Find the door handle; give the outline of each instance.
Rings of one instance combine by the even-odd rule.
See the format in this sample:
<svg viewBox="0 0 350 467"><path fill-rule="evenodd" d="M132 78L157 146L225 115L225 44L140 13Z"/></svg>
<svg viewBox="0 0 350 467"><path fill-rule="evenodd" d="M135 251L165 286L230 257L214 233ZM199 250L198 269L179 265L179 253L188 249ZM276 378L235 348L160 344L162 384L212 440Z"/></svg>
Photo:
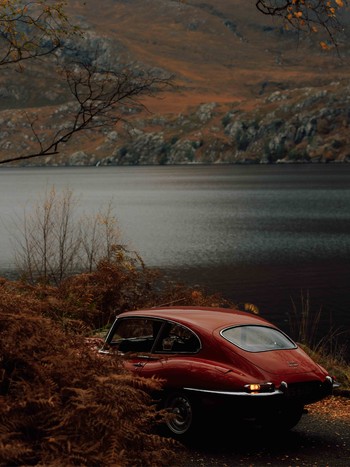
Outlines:
<svg viewBox="0 0 350 467"><path fill-rule="evenodd" d="M136 367L142 367L146 364L142 362L136 362L138 363L133 363L133 366Z"/></svg>

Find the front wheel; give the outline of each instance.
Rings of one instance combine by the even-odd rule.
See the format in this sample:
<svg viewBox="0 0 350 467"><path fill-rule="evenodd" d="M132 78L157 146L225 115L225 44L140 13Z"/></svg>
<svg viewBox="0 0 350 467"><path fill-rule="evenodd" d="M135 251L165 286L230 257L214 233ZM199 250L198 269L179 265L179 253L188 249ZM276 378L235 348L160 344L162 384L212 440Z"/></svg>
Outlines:
<svg viewBox="0 0 350 467"><path fill-rule="evenodd" d="M184 392L175 392L170 394L169 394L165 400L164 407L169 413L168 417L165 423L171 434L183 438L191 433L195 423L194 417L195 407L194 401Z"/></svg>

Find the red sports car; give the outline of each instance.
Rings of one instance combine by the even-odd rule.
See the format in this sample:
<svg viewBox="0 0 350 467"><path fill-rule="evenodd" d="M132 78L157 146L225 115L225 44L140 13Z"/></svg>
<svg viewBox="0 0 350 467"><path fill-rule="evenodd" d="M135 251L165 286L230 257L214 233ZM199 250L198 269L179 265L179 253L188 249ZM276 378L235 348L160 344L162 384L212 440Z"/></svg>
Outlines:
<svg viewBox="0 0 350 467"><path fill-rule="evenodd" d="M100 353L110 353L112 349L124 356L125 366L135 374L145 377L158 377L165 380L164 391L161 398L163 406L173 413L166 425L172 434L180 437L190 434L198 423L205 421L209 413L223 413L228 416L233 411L235 417L248 418L271 428L290 429L298 423L304 411L304 405L318 401L331 394L335 383L326 370L312 360L302 349L277 327L260 317L233 309L193 307L173 307L124 312L118 316L107 335Z"/></svg>

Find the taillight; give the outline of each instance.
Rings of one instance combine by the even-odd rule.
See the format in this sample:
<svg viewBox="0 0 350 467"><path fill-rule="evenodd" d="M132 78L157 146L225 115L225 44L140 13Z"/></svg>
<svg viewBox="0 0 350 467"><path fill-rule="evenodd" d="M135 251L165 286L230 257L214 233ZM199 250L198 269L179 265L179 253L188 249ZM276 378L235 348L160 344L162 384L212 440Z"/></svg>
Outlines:
<svg viewBox="0 0 350 467"><path fill-rule="evenodd" d="M253 394L273 392L275 388L274 384L269 382L265 383L251 383L244 386L246 392Z"/></svg>

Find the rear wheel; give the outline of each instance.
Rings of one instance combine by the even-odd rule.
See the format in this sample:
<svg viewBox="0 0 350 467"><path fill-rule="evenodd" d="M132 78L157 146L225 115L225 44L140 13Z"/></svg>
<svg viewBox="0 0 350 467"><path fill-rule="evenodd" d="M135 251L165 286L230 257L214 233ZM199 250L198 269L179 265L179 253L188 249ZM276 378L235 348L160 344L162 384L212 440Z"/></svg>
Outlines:
<svg viewBox="0 0 350 467"><path fill-rule="evenodd" d="M194 415L195 411L195 404L192 398L190 398L185 392L173 392L167 396L163 407L169 411L169 416L166 422L167 428L171 434L177 437L186 437L192 432L195 422Z"/></svg>
<svg viewBox="0 0 350 467"><path fill-rule="evenodd" d="M304 409L303 405L297 405L295 406L290 407L283 409L280 415L279 413L279 421L278 421L282 429L287 430L289 430L296 426L300 420L303 414Z"/></svg>
<svg viewBox="0 0 350 467"><path fill-rule="evenodd" d="M304 411L303 405L299 404L292 404L290 405L286 405L271 413L265 416L262 422L262 426L270 429L277 430L287 431L291 429L298 424L301 418Z"/></svg>

